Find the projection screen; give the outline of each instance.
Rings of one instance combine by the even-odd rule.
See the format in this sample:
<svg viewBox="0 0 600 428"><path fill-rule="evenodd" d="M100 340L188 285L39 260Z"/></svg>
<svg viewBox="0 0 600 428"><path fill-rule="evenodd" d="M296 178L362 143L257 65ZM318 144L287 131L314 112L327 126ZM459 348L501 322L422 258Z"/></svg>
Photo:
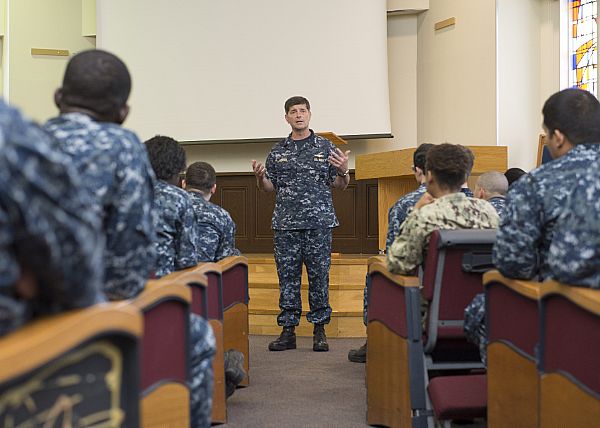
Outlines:
<svg viewBox="0 0 600 428"><path fill-rule="evenodd" d="M283 118L285 100L292 95L302 95L310 99L313 116L310 127L316 131L331 131L343 136L388 137L390 130L387 55L386 0L305 0L301 2L278 0L97 0L97 47L115 53L125 61L132 75L133 88L130 100L131 112L126 124L144 139L157 134L167 135L186 142L212 142L263 141L288 135L289 129Z"/></svg>

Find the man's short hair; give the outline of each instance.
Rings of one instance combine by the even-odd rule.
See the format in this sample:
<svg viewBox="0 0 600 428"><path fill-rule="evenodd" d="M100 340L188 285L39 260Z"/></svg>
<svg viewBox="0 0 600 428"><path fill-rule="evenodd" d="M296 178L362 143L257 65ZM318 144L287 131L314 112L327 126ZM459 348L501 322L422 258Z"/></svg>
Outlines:
<svg viewBox="0 0 600 428"><path fill-rule="evenodd" d="M456 145L444 143L439 145L435 145L428 150L426 161L426 167L427 171L432 173L441 186L453 190L458 190L466 180L472 167L473 161L472 152L468 149L461 145Z"/></svg>
<svg viewBox="0 0 600 428"><path fill-rule="evenodd" d="M418 147L413 154L413 166L420 168L423 173L427 172L426 171L426 159L427 153L431 147L435 145L428 143L423 143Z"/></svg>
<svg viewBox="0 0 600 428"><path fill-rule="evenodd" d="M500 172L496 171L489 171L482 174L478 179L476 185L480 188L484 190L491 195L498 195L505 196L508 190L508 181L504 174Z"/></svg>
<svg viewBox="0 0 600 428"><path fill-rule="evenodd" d="M286 101L284 105L285 113L287 114L292 106L299 105L306 105L307 110L311 111L310 110L310 104L308 100L304 97L300 96L294 96L286 100Z"/></svg>
<svg viewBox="0 0 600 428"><path fill-rule="evenodd" d="M213 167L208 163L199 161L191 164L187 169L185 178L187 186L201 191L208 194L216 182L216 173Z"/></svg>
<svg viewBox="0 0 600 428"><path fill-rule="evenodd" d="M186 155L184 150L175 139L165 136L155 136L145 142L150 162L157 178L163 180L169 180L178 175L185 169L186 163Z"/></svg>
<svg viewBox="0 0 600 428"><path fill-rule="evenodd" d="M517 181L521 176L526 174L526 171L523 170L519 168L509 168L504 174L507 179L509 187L511 186L513 182Z"/></svg>
<svg viewBox="0 0 600 428"><path fill-rule="evenodd" d="M600 104L595 96L587 91L573 88L569 88L558 92L549 97L545 103L542 110L544 124L550 134L557 130L564 134L573 145L588 143L600 143Z"/></svg>
<svg viewBox="0 0 600 428"><path fill-rule="evenodd" d="M464 146L459 146L464 150L468 160L467 178L471 175L474 164L475 157L473 152L468 148Z"/></svg>
<svg viewBox="0 0 600 428"><path fill-rule="evenodd" d="M125 64L116 56L108 52L100 50L87 50L72 57L67 66L62 83L62 103L71 107L85 108L103 116L111 115L119 111L126 103L131 90L131 77Z"/></svg>

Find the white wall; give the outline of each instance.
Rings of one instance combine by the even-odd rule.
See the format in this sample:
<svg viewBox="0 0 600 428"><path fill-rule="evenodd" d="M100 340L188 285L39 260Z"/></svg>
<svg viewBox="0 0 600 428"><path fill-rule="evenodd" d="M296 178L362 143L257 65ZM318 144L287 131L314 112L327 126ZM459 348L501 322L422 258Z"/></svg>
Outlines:
<svg viewBox="0 0 600 428"><path fill-rule="evenodd" d="M510 0L497 0L498 74L498 144L509 146L509 166L529 170L535 168L539 136L543 131L541 125L543 119L541 109L546 99L560 88L560 2L556 0L521 0L517 2Z"/></svg>
<svg viewBox="0 0 600 428"><path fill-rule="evenodd" d="M430 0L428 11L419 15L418 26L418 142L444 142L457 143L465 145L496 145L496 81L495 30L496 23L495 0ZM436 31L433 24L452 17L456 17L456 25ZM522 0L511 0L517 2Z"/></svg>
<svg viewBox="0 0 600 428"><path fill-rule="evenodd" d="M408 147L414 147L417 143L417 111L416 107L417 93L417 15L389 15L388 20L388 69L390 92L390 108L393 139L367 140L350 140L346 150L351 150L350 168L354 168L354 159L357 154L385 151ZM250 159L256 159L263 162L272 144L253 144L185 146L188 157L188 163L201 160L211 163L215 168L217 172L251 172ZM356 108L360 116L360 99L356 99ZM281 107L281 121L283 122L283 107Z"/></svg>
<svg viewBox="0 0 600 428"><path fill-rule="evenodd" d="M541 28L542 1L538 0L497 0L497 21L498 107L498 144L509 146L509 166L529 170L535 165L539 135L541 131L541 91L540 76L546 74L548 69L542 66L541 49L541 30L534 31Z"/></svg>

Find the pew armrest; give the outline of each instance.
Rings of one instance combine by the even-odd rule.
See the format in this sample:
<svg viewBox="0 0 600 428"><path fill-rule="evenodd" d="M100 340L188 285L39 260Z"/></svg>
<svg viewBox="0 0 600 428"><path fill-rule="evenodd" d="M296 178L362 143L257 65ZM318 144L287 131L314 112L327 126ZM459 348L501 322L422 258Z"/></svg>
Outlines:
<svg viewBox="0 0 600 428"><path fill-rule="evenodd" d="M483 281L484 287L492 283L499 283L514 291L515 292L533 300L537 300L540 298L540 294L543 288L545 288L544 284L536 281L518 280L505 277L498 270L493 270L483 274Z"/></svg>
<svg viewBox="0 0 600 428"><path fill-rule="evenodd" d="M136 308L117 302L99 304L88 308L75 310L65 313L41 318L33 321L0 339L0 383L27 373L83 343L91 338L110 333L118 332L139 338L142 333L142 315Z"/></svg>
<svg viewBox="0 0 600 428"><path fill-rule="evenodd" d="M385 263L371 257L370 261L373 260L373 262L369 264L368 270L368 274L371 275L374 273L379 273L383 275L395 284L401 287L419 287L419 278L415 276L409 276L394 274L389 271Z"/></svg>

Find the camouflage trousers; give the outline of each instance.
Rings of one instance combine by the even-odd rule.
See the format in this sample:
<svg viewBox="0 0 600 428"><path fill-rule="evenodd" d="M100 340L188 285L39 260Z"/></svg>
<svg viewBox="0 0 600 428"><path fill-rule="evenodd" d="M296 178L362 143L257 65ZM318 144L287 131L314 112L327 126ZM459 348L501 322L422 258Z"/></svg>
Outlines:
<svg viewBox="0 0 600 428"><path fill-rule="evenodd" d="M309 290L308 297L310 310L307 315L307 320L314 324L329 324L331 313L331 308L329 304L329 273L331 261L331 252L332 232L330 228L323 228L319 229L291 230L274 230L274 245L280 292L279 305L281 311L277 318L278 325L286 327L299 325L302 310L301 291L302 264L306 266L309 284Z"/></svg>
<svg viewBox="0 0 600 428"><path fill-rule="evenodd" d="M481 293L476 295L469 305L465 308L464 329L465 334L468 340L479 347L481 360L485 365L487 358L487 331L485 319L485 293Z"/></svg>
<svg viewBox="0 0 600 428"><path fill-rule="evenodd" d="M212 364L216 349L215 338L212 329L206 320L195 314L190 314L190 381L191 397L190 401L191 411L191 422L190 426L193 428L205 428L211 426L212 401L213 385L213 375Z"/></svg>

